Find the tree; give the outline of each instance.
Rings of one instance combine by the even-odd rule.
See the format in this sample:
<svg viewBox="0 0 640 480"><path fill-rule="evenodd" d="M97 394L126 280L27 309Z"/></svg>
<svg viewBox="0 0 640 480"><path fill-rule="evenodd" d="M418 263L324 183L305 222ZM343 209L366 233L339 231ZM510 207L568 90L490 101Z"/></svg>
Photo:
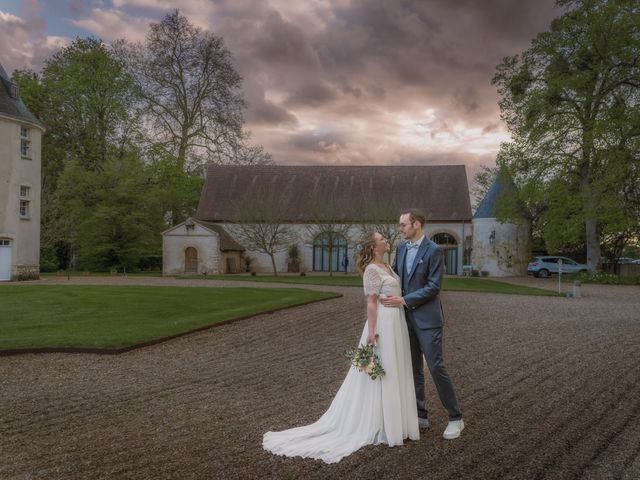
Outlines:
<svg viewBox="0 0 640 480"><path fill-rule="evenodd" d="M473 187L471 189L471 194L474 200L473 210L478 210L477 209L497 177L498 171L498 167L491 167L484 165L480 165L480 171L475 174Z"/></svg>
<svg viewBox="0 0 640 480"><path fill-rule="evenodd" d="M254 185L249 187L247 191L237 197L234 207L234 215L233 224L229 226L231 232L239 243L249 250L264 253L270 257L274 275L278 276L275 258L277 253L288 249L291 243L296 242L296 236L293 227L282 220L282 213L288 204L293 201L290 191L275 191L267 187Z"/></svg>
<svg viewBox="0 0 640 480"><path fill-rule="evenodd" d="M544 225L546 243L557 247L561 242L586 243L587 263L592 271L600 264L600 248L603 226L621 205L619 193L624 189L623 164L632 156L637 163L637 139L640 134L640 106L638 95L640 84L640 6L634 0L558 0L557 5L571 9L552 23L551 31L538 34L530 48L521 55L507 58L499 65L493 81L501 95L500 108L512 136L512 142L502 147L499 162L512 173L520 192L526 192L536 205L542 200L545 212L539 216Z"/></svg>
<svg viewBox="0 0 640 480"><path fill-rule="evenodd" d="M180 161L175 156L168 152L160 145L150 145L144 155L146 163L149 167L150 181L156 188L165 221L170 225L175 225L194 215L196 210L204 182L203 176L186 172L181 167Z"/></svg>
<svg viewBox="0 0 640 480"><path fill-rule="evenodd" d="M124 70L123 65L100 40L92 38L84 39L77 38L71 44L55 53L46 63L41 75L25 70L15 71L13 77L21 88L24 103L46 126L42 149L42 231L41 244L42 256L50 268L66 267L73 262L79 250L78 226L86 214L70 215L69 210L78 211L78 200L86 197L81 190L83 183L81 174L76 184L69 185L65 196L58 195L58 185L67 168L78 169L89 174L102 172L109 161L131 154L132 145L140 139L139 122L132 107L135 101L135 91L132 79ZM86 210L96 205L87 203Z"/></svg>
<svg viewBox="0 0 640 480"><path fill-rule="evenodd" d="M161 243L159 233L164 226L158 198L149 182L149 171L132 151L126 155L107 159L100 172L86 170L78 161L70 163L61 176L55 199L64 207L63 221L68 230L67 235L79 268L91 270L107 270L111 268L125 268L130 271L137 269L145 258L161 253Z"/></svg>
<svg viewBox="0 0 640 480"><path fill-rule="evenodd" d="M241 89L241 77L233 65L231 53L225 46L222 38L192 25L186 17L174 10L157 23L152 23L144 43L130 43L122 39L114 44L115 49L137 81L142 102L142 109L153 130L153 135L166 150L176 157L183 171L201 172L204 166L211 163L270 163L270 156L259 147L253 147L248 144L248 134L243 131L243 111L245 107Z"/></svg>
<svg viewBox="0 0 640 480"><path fill-rule="evenodd" d="M151 257L159 257L161 253L161 238L159 234L165 225L162 220L160 206L148 183L148 175L144 166L133 156L125 156L109 161L99 176L98 191L102 194L96 206L79 225L80 240L79 244L82 262L85 268L103 270L114 268L132 271L140 268L145 261Z"/></svg>
<svg viewBox="0 0 640 480"><path fill-rule="evenodd" d="M50 151L46 150L45 154L59 161L74 159L87 169L99 171L109 154L127 146L137 135L138 120L132 112L135 95L133 80L124 69L122 64L100 40L92 38L84 39L77 38L73 43L54 54L46 63L41 78L44 100L40 119L46 124Z"/></svg>

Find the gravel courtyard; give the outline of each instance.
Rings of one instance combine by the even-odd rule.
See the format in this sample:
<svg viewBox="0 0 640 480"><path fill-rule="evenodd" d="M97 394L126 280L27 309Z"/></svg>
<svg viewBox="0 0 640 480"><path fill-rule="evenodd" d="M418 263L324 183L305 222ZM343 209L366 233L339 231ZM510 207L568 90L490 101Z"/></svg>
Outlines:
<svg viewBox="0 0 640 480"><path fill-rule="evenodd" d="M312 423L325 411L349 367L341 354L356 342L366 317L361 288L307 287L340 292L344 297L248 319L117 356L53 354L0 357L0 479L353 479L640 479L640 287L584 286L582 299L445 292L445 358L468 426L460 439L448 442L441 438L447 417L428 382L432 427L421 433L421 439L401 447L367 446L334 466L311 460L274 457L261 449L262 433ZM40 283L134 283L221 286L217 281L94 278L90 279L48 279ZM519 279L515 281L553 288L553 280ZM255 285L233 282L232 286Z"/></svg>

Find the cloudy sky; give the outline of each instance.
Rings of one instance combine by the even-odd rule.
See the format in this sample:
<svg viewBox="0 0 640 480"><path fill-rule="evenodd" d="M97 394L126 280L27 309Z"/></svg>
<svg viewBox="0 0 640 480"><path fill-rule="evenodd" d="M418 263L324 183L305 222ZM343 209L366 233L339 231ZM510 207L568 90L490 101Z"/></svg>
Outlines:
<svg viewBox="0 0 640 480"><path fill-rule="evenodd" d="M244 79L245 96L250 104L245 117L255 142L263 144L279 164L466 164L470 180L480 164L492 165L500 142L509 139L499 117L495 88L489 82L502 58L525 50L537 32L548 29L551 20L560 14L550 0L180 0L0 0L0 61L9 73L16 68L28 67L38 71L53 51L77 36L95 36L108 43L116 39L143 40L150 22L158 21L175 6L195 24L224 38Z"/></svg>

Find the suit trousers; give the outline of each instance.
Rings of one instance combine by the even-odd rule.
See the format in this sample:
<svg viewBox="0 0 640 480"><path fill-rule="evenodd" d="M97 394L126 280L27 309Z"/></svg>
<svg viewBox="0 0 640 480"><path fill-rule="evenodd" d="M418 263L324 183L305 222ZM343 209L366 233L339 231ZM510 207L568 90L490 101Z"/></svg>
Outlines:
<svg viewBox="0 0 640 480"><path fill-rule="evenodd" d="M407 323L409 332L414 382L419 417L427 419L427 413L425 391L425 383L423 354L426 359L429 370L442 404L447 411L449 420L458 420L462 418L451 380L444 364L442 347L443 327L420 329L415 326L414 322L407 318Z"/></svg>

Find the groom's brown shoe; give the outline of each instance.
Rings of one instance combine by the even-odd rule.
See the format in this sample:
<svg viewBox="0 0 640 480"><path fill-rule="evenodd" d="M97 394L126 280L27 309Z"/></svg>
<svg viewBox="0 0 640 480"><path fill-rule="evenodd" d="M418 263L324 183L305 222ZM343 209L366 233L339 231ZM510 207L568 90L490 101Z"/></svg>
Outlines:
<svg viewBox="0 0 640 480"><path fill-rule="evenodd" d="M419 428L423 428L425 429L430 427L430 421L426 418L419 417L418 419L419 421Z"/></svg>

